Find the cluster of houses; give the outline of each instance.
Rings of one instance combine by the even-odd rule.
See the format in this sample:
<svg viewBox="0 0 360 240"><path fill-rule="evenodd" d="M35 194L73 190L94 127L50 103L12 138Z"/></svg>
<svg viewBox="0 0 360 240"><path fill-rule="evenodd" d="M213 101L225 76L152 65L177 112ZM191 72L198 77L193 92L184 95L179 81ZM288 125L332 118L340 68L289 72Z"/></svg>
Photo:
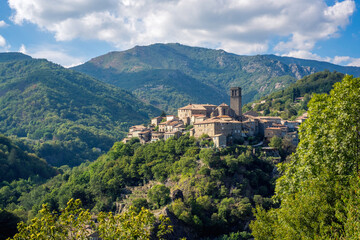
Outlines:
<svg viewBox="0 0 360 240"><path fill-rule="evenodd" d="M308 117L304 115L293 121L284 120L279 117L260 116L255 112L251 111L243 114L241 108L241 88L235 87L230 89L230 106L224 103L220 105L204 104L190 104L184 107L178 109L178 115L169 115L162 117L156 117L151 120L151 126L136 125L130 128L128 135L122 142L127 142L133 137L139 138L141 143L153 142L162 139L166 140L172 137L178 137L185 133L189 133L190 135L198 138L205 134L212 138L216 147L224 147L235 142L236 140L245 139L251 137L259 137L267 141L276 136L283 138L288 138L296 146L298 142L298 134L297 127Z"/></svg>

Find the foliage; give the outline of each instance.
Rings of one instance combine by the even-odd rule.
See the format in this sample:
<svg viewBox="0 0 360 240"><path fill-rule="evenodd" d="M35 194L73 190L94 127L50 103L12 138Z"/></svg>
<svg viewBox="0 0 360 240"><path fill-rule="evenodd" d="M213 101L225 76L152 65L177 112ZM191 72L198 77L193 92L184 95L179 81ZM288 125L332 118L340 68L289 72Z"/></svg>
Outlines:
<svg viewBox="0 0 360 240"><path fill-rule="evenodd" d="M300 128L300 142L296 152L290 161L279 165L279 169L282 173L276 184L276 198L281 204L280 208L267 211L258 208L255 214L257 219L251 225L254 236L258 239L351 239L360 235L358 212L359 169L360 123L360 78L354 78L350 76L345 76L341 83L336 83L330 94L315 95L309 103L309 118Z"/></svg>
<svg viewBox="0 0 360 240"><path fill-rule="evenodd" d="M21 214L23 210L30 219L41 209L41 205L47 203L48 209L57 211L65 207L69 199L74 198L80 199L85 207L95 213L120 210L119 205L126 206L149 207L150 202L155 207L167 206L176 217L190 226L201 236L216 236L233 232L242 231L252 217L251 208L254 201L254 195L261 195L265 199L271 196L274 190L272 177L273 167L272 163L253 154L252 148L244 146L235 146L218 151L199 148L200 141L186 135L176 139L163 140L143 145L136 141L125 144L120 142L116 143L110 151L92 163L88 162L73 168L61 168L62 174L56 176L41 186L32 186L24 180L8 187L3 196L5 197L7 193L12 196L13 201L3 207ZM176 190L182 192L172 202L169 198L169 187L172 193ZM152 189L147 188L149 182L166 182L168 188L159 183ZM136 187L142 189L142 194L137 196L135 192Z"/></svg>
<svg viewBox="0 0 360 240"><path fill-rule="evenodd" d="M43 205L42 209L39 211L39 215L31 220L31 224L27 225L23 222L19 223L18 228L19 233L15 234L15 236L11 239L45 239L86 239L89 234L89 228L94 227L94 223L91 219L91 215L88 210L82 209L80 200L75 200L71 199L68 203L67 206L61 214L57 214L56 212L51 212L47 205Z"/></svg>
<svg viewBox="0 0 360 240"><path fill-rule="evenodd" d="M146 239L150 239L151 234L154 230L155 218L153 214L150 211L143 208L139 211L132 207L131 206L129 210L122 214L113 215L111 212L109 213L100 212L98 218L99 224L98 228L99 234L102 239L122 239L127 240ZM159 223L157 227L157 235L158 239L162 239L162 236L172 232L172 226L169 225L169 219L161 215L159 218Z"/></svg>
<svg viewBox="0 0 360 240"><path fill-rule="evenodd" d="M170 202L170 195L169 197L170 191L171 190L164 185L155 185L150 189L148 193L148 197L151 203L157 208L164 206L168 203Z"/></svg>
<svg viewBox="0 0 360 240"><path fill-rule="evenodd" d="M16 226L19 221L20 223L20 221L19 217L8 211L4 210L0 208L0 239L6 239L9 237L13 236L17 231Z"/></svg>
<svg viewBox="0 0 360 240"><path fill-rule="evenodd" d="M292 84L283 90L280 90L272 93L265 97L261 98L261 102L257 101L255 104L254 110L259 111L263 111L263 115L281 116L284 119L289 119L293 120L297 116L301 115L308 110L307 104L310 100L313 93L329 93L332 88L333 84L342 80L344 76L344 74L336 72L323 71L306 76ZM245 105L243 110L246 111L251 110L254 103L249 103ZM303 96L303 100L296 100L296 98L299 98Z"/></svg>
<svg viewBox="0 0 360 240"><path fill-rule="evenodd" d="M98 217L98 225L95 224L89 211L81 208L81 201L70 199L65 209L59 213L57 212L51 212L47 205L43 205L37 217L33 218L28 226L22 221L18 226L19 232L11 239L85 239L89 239L89 236L97 232L102 239L149 239L153 230L155 222L155 216L147 210L142 209L138 212L132 206L126 213L113 215L111 212L107 213L101 212ZM166 234L171 233L172 229L167 218L161 216L157 228L157 236L159 239Z"/></svg>
<svg viewBox="0 0 360 240"><path fill-rule="evenodd" d="M272 147L279 149L281 148L282 144L282 139L280 137L276 136L275 136L271 138L270 141L269 146Z"/></svg>
<svg viewBox="0 0 360 240"><path fill-rule="evenodd" d="M115 141L123 137L129 126L142 123L148 120L150 116L158 115L160 111L148 105L144 104L131 94L123 90L105 84L88 76L70 70L44 60L33 59L29 57L25 59L8 59L9 61L0 62L0 133L17 136L31 146L29 150L46 159L51 165L58 166L67 164L71 166L78 165L86 160L94 160L110 148Z"/></svg>
<svg viewBox="0 0 360 240"><path fill-rule="evenodd" d="M45 160L38 158L36 155L27 153L23 151L10 139L5 136L1 135L0 136L0 183L4 181L10 182L14 180L22 179L26 179L37 176L44 179L47 179L59 173L53 168L47 164Z"/></svg>

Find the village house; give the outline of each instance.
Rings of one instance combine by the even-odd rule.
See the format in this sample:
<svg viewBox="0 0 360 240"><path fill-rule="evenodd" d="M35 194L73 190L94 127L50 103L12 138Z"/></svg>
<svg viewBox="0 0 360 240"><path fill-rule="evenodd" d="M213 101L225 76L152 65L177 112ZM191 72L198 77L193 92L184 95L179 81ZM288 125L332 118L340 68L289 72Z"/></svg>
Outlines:
<svg viewBox="0 0 360 240"><path fill-rule="evenodd" d="M164 120L162 119L166 119L165 118L160 116L158 117L152 118L151 121L151 125L155 127L157 127L159 124L160 123Z"/></svg>
<svg viewBox="0 0 360 240"><path fill-rule="evenodd" d="M268 127L265 129L264 136L265 140L270 141L270 139L274 137L275 136L282 138L285 137L286 133L288 132L288 128L285 126L277 126L275 127Z"/></svg>
<svg viewBox="0 0 360 240"><path fill-rule="evenodd" d="M209 118L211 114L215 109L217 107L216 105L206 104L190 104L186 106L178 109L178 115L179 119L183 121L184 124L191 125L195 122L192 121L193 118L191 117L196 116L201 116Z"/></svg>
<svg viewBox="0 0 360 240"><path fill-rule="evenodd" d="M239 121L233 120L227 116L223 117L216 117L208 119L204 121L200 122L194 124L194 136L196 137L200 137L201 135L206 134L213 138L215 135L222 134L225 136L232 136L236 138L240 138L242 137L241 132L242 134L242 123Z"/></svg>

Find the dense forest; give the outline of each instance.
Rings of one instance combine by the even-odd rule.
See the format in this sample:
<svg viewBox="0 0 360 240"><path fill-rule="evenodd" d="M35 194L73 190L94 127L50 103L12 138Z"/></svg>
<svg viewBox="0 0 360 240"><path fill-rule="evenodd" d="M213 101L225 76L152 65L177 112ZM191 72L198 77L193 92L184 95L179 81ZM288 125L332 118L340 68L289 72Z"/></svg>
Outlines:
<svg viewBox="0 0 360 240"><path fill-rule="evenodd" d="M0 132L7 135L13 135L23 141L23 145L27 151L32 152L45 159L53 166L67 165L72 166L78 165L87 160L93 160L110 149L114 142L121 139L128 127L134 124L146 123L150 117L160 114L160 110L141 102L130 93L113 86L107 85L88 76L69 70L45 60L32 59L25 55L1 53L0 60Z"/></svg>
<svg viewBox="0 0 360 240"><path fill-rule="evenodd" d="M25 218L32 218L40 210L43 203L47 203L51 211L64 208L71 198L80 199L84 207L95 213L110 211L119 211L120 206L127 209L131 204L139 209L143 207L156 211L165 207L185 226L190 229L189 240L195 237L215 236L232 232L241 232L243 237L250 236L246 225L252 218L252 208L256 203L268 208L273 205L270 198L273 194L274 165L272 159L264 156L259 152L254 153L252 147L240 146L229 148L219 151L209 148L200 149L201 141L189 136L183 136L178 139L173 139L142 145L135 138L131 143L125 144L120 142L116 143L109 152L92 163L85 163L77 167L60 170L64 171L44 184L21 193L20 197L16 198L16 185L12 189L13 201L6 204L3 208L17 212L29 213ZM174 225L174 231L180 235L186 233L178 233Z"/></svg>
<svg viewBox="0 0 360 240"><path fill-rule="evenodd" d="M295 82L285 89L271 93L267 96L263 97L258 101L249 103L243 106L243 112L252 110L261 113L266 116L280 116L284 119L289 119L293 120L307 111L308 109L307 105L311 98L312 94L317 93L329 93L335 83L343 80L344 74L336 72L323 71L309 75Z"/></svg>

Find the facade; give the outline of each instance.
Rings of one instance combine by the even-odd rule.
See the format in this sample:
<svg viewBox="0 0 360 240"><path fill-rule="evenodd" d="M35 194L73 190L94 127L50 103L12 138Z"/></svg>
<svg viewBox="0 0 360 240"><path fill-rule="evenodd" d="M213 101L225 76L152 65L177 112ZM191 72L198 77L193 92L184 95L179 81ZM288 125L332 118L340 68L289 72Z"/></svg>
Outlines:
<svg viewBox="0 0 360 240"><path fill-rule="evenodd" d="M210 117L211 113L214 111L217 106L216 105L206 104L190 104L186 106L178 109L178 115L179 119L183 121L184 124L193 124L192 120L192 116L198 115L203 115L206 117Z"/></svg>
<svg viewBox="0 0 360 240"><path fill-rule="evenodd" d="M235 119L237 116L234 110L230 108L227 104L224 103L220 105L211 113L211 117L224 116L229 116Z"/></svg>
<svg viewBox="0 0 360 240"><path fill-rule="evenodd" d="M226 147L227 145L227 141L226 136L222 134L217 134L219 135L215 135L213 138L214 146L218 148L221 147Z"/></svg>
<svg viewBox="0 0 360 240"><path fill-rule="evenodd" d="M265 131L264 138L268 141L270 141L271 138L275 136L277 136L281 138L284 138L287 132L288 132L288 128L284 126L285 127L269 127L265 129Z"/></svg>
<svg viewBox="0 0 360 240"><path fill-rule="evenodd" d="M151 120L151 125L155 127L159 125L163 119L163 117L159 117L161 116L153 118Z"/></svg>
<svg viewBox="0 0 360 240"><path fill-rule="evenodd" d="M202 122L196 123L194 125L194 137L199 137L204 134L206 134L213 138L213 137L217 135L222 134L227 137L228 136L232 136L235 138L241 138L242 134L242 123L239 121L232 120L226 119L226 120L219 117L214 117L216 118L211 118L206 120Z"/></svg>

